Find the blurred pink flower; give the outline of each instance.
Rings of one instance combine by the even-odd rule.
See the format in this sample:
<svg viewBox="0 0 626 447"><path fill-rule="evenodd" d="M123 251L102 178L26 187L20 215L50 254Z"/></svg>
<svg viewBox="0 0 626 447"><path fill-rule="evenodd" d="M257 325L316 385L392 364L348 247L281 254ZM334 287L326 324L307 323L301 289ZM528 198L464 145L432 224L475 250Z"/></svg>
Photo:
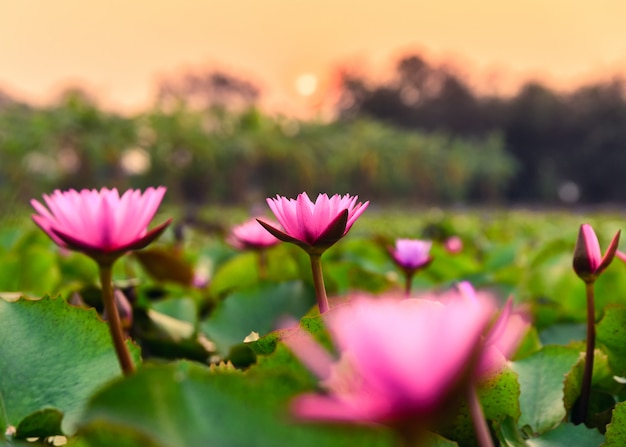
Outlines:
<svg viewBox="0 0 626 447"><path fill-rule="evenodd" d="M203 289L207 287L210 283L210 275L207 269L201 268L195 268L193 276L191 283L192 287L199 289Z"/></svg>
<svg viewBox="0 0 626 447"><path fill-rule="evenodd" d="M461 252L463 248L463 242L461 238L457 236L451 236L445 240L444 245L445 248L449 253L454 254Z"/></svg>
<svg viewBox="0 0 626 447"><path fill-rule="evenodd" d="M485 335L484 344L477 369L478 379L485 378L501 369L517 348L523 336L530 326L529 318L523 311L513 309L513 301L510 297L497 319ZM477 292L469 282L463 281L457 285L458 294L447 294L446 299L456 299L460 298L478 304L486 295L481 292Z"/></svg>
<svg viewBox="0 0 626 447"><path fill-rule="evenodd" d="M341 356L339 361L333 362L330 355L319 349L311 349L314 344L307 333L284 338L284 342L320 379L326 394L304 394L294 401L294 411L299 417L310 419L375 423L391 423L409 417L432 416L473 380L475 366L481 353L483 337L495 311L493 301L480 299L476 302L458 298L444 303L424 299L358 298L348 304L336 308L327 314L326 321Z"/></svg>
<svg viewBox="0 0 626 447"><path fill-rule="evenodd" d="M251 219L241 224L233 227L227 239L228 243L235 248L243 250L256 250L268 248L279 243L280 242L275 236L271 234L255 219ZM279 225L274 222L268 222L269 225L276 226Z"/></svg>
<svg viewBox="0 0 626 447"><path fill-rule="evenodd" d="M128 190L121 197L116 189L88 190L84 189L79 192L75 190L62 191L56 190L50 195L43 196L47 208L35 199L31 200L31 204L37 212L32 217L36 224L59 246L85 253L100 262L112 262L127 251L143 248L156 239L170 223L171 219L148 231L147 227L154 215L166 191L165 187L150 188L142 194L140 190Z"/></svg>
<svg viewBox="0 0 626 447"><path fill-rule="evenodd" d="M321 253L345 236L357 219L367 207L369 202L357 203L358 197L347 194L342 196L336 194L329 198L326 194L319 194L315 202L312 202L306 193L300 193L296 200L277 195L276 198L268 198L267 203L284 230L279 229L260 219L259 223L277 238L283 241L297 244L309 253Z"/></svg>
<svg viewBox="0 0 626 447"><path fill-rule="evenodd" d="M523 312L513 309L513 300L510 298L494 324L490 329L485 339L483 351L478 364L477 371L479 379L486 378L493 374L503 367L518 347L524 335L530 327L529 317Z"/></svg>
<svg viewBox="0 0 626 447"><path fill-rule="evenodd" d="M598 239L592 227L588 224L582 224L580 228L579 233L574 252L573 261L573 268L577 275L587 283L594 282L597 278L608 266L612 261L616 254L620 235L620 230L615 234L603 258Z"/></svg>
<svg viewBox="0 0 626 447"><path fill-rule="evenodd" d="M418 270L427 266L432 262L432 258L429 253L432 245L431 241L412 239L397 239L395 243L395 247L389 249L390 254L397 265L405 271L413 273Z"/></svg>
<svg viewBox="0 0 626 447"><path fill-rule="evenodd" d="M523 314L513 312L510 300L494 324L492 320L497 311L493 300L487 294L475 292L469 283L465 283L461 288L440 294L429 294L422 298L405 298L400 295L387 294L376 298L358 295L351 301L326 314L325 320L341 357L337 362L305 332L301 330L282 338L286 344L311 371L319 377L321 386L326 390L325 394L306 394L299 397L292 403L296 416L307 419L369 423L393 423L408 418L429 417L434 415L474 381L486 378L501 368L518 344L529 325Z"/></svg>

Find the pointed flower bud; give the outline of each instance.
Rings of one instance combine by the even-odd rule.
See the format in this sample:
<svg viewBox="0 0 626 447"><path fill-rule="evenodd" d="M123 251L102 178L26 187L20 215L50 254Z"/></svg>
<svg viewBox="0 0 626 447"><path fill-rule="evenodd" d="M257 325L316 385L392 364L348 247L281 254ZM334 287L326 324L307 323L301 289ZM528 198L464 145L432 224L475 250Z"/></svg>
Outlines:
<svg viewBox="0 0 626 447"><path fill-rule="evenodd" d="M593 283L597 278L608 266L612 261L616 254L620 235L620 230L615 234L604 256L602 255L598 239L592 227L588 224L582 224L580 228L579 233L574 252L573 261L573 268L577 275L587 283Z"/></svg>
<svg viewBox="0 0 626 447"><path fill-rule="evenodd" d="M347 194L342 196L336 194L329 198L326 194L319 194L315 202L312 202L306 193L300 193L296 200L277 195L276 198L268 198L267 203L282 227L282 230L261 219L257 219L264 228L281 241L294 243L302 248L310 254L320 254L347 234L354 223L367 207L369 202L357 203L358 196L351 196Z"/></svg>

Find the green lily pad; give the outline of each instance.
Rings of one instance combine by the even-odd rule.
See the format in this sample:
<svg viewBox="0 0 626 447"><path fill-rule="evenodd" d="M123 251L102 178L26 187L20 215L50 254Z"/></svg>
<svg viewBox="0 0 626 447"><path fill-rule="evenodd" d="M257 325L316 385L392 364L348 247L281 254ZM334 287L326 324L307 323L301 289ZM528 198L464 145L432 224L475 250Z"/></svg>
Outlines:
<svg viewBox="0 0 626 447"><path fill-rule="evenodd" d="M604 345L609 357L609 363L616 375L622 376L626 376L626 306L622 305L611 305L604 308L604 315L602 319L597 325L597 335L596 339L598 343Z"/></svg>
<svg viewBox="0 0 626 447"><path fill-rule="evenodd" d="M260 335L264 335L275 329L278 322L282 317L289 316L299 318L307 312L315 303L315 296L313 290L299 281L293 281L279 284L266 283L235 292L219 304L208 319L201 323L201 330L215 343L220 354L227 355L232 347L242 342L253 331Z"/></svg>
<svg viewBox="0 0 626 447"><path fill-rule="evenodd" d="M498 437L503 447L558 447L562 446L575 447L598 447L604 440L604 436L595 429L590 429L583 425L574 425L570 423L563 423L537 437L528 438L523 435L512 419L508 419L498 426Z"/></svg>
<svg viewBox="0 0 626 447"><path fill-rule="evenodd" d="M611 422L607 425L606 436L606 441L603 447L621 447L626 445L626 402L621 402L615 406L613 413Z"/></svg>
<svg viewBox="0 0 626 447"><path fill-rule="evenodd" d="M259 279L259 255L255 252L245 252L232 257L220 265L212 279L210 289L212 295L219 297L225 295L234 290L238 290L252 286L258 283ZM271 249L267 250L267 278L274 281L287 281L301 277L296 263L291 254L288 247L277 246ZM310 266L307 271L310 276ZM304 258L304 253L299 253Z"/></svg>
<svg viewBox="0 0 626 447"><path fill-rule="evenodd" d="M512 363L513 369L517 372L521 392L520 396L521 416L518 423L521 427L528 425L536 436L553 428L561 422L566 416L566 409L563 402L564 394L564 385L565 375L570 372L577 362L580 355L579 350L556 345L549 345L537 352L521 360Z"/></svg>
<svg viewBox="0 0 626 447"><path fill-rule="evenodd" d="M289 395L294 392L292 382L285 376L249 376L236 371L214 370L187 362L180 362L159 366L146 366L130 377L117 381L96 394L90 402L81 422L79 434L86 446L92 447L108 445L100 440L110 430L120 435L120 442L114 445L164 447L168 446L271 447L290 445L301 447L346 447L356 445L363 447L390 447L394 445L391 433L377 428L334 426L298 423L291 418L287 410Z"/></svg>
<svg viewBox="0 0 626 447"><path fill-rule="evenodd" d="M530 447L552 447L557 446L580 447L597 447L601 445L604 440L604 436L594 429L590 429L583 425L574 425L570 423L563 423L554 429L545 433L538 437L527 440L526 444Z"/></svg>
<svg viewBox="0 0 626 447"><path fill-rule="evenodd" d="M106 323L101 320L94 310L87 310L69 305L63 299L46 298L37 301L22 299L11 303L0 299L0 341L0 391L0 407L4 409L2 425L18 427L17 437L52 435L73 432L74 423L89 396L98 388L121 373ZM137 363L140 356L138 348L129 341L128 345ZM62 426L58 423L61 419L58 413L64 414Z"/></svg>
<svg viewBox="0 0 626 447"><path fill-rule="evenodd" d="M481 382L478 390L479 396L485 416L488 420L497 421L501 421L510 416L517 421L521 413L519 400L520 392L520 386L518 382L518 374L508 367L502 369L499 373Z"/></svg>

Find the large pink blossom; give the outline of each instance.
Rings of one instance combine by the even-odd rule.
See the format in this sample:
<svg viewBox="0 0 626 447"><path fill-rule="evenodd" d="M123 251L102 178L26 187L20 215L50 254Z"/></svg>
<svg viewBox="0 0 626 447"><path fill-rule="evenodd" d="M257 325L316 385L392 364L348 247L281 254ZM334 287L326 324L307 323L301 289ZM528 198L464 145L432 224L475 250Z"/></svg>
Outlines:
<svg viewBox="0 0 626 447"><path fill-rule="evenodd" d="M257 250L261 249L268 248L280 242L275 236L270 233L255 219L251 219L241 224L234 226L231 230L227 240L229 244L236 248L241 249ZM277 225L272 221L267 223L273 226Z"/></svg>
<svg viewBox="0 0 626 447"><path fill-rule="evenodd" d="M56 190L50 195L43 194L45 206L36 200L31 200L31 204L37 212L31 217L53 241L62 247L83 252L103 262L111 262L127 251L143 248L158 237L170 223L171 219L148 231L147 227L155 214L166 191L166 187L150 188L142 194L140 190L128 190L121 197L115 188L111 189L91 190L84 189L80 191L72 190L64 191Z"/></svg>
<svg viewBox="0 0 626 447"><path fill-rule="evenodd" d="M304 394L294 401L294 411L301 418L326 420L385 423L408 416L428 415L434 412L464 386L472 376L472 370L480 351L482 337L493 315L494 307L490 301L482 301L478 304L465 300L458 300L445 304L431 300L415 299L400 300L387 298L371 299L360 298L329 313L326 320L341 357L337 363L325 358L317 351L314 356L317 364L313 371L319 375L326 394ZM307 365L311 350L309 343L299 341L298 337L306 339L306 334L284 339L288 345Z"/></svg>
<svg viewBox="0 0 626 447"><path fill-rule="evenodd" d="M284 341L309 369L318 376L326 394L309 393L298 397L292 405L296 416L306 419L368 423L391 423L408 418L415 421L422 417L432 417L447 404L476 380L487 377L499 368L517 345L528 324L512 316L509 304L495 324L493 320L497 312L494 301L483 294L464 295L462 289L439 295L428 295L426 299L418 298L403 299L387 295L376 298L360 296L328 313L325 319L340 356L337 361L317 345L307 333L300 331L284 337Z"/></svg>
<svg viewBox="0 0 626 447"><path fill-rule="evenodd" d="M300 193L296 199L290 199L278 195L274 198L268 198L267 203L283 229L277 228L262 220L258 220L266 229L280 240L297 244L308 251L322 252L347 234L354 223L367 207L369 202L357 203L358 197L347 194L343 196L335 195L329 198L326 194L319 194L315 202L312 202L306 193Z"/></svg>

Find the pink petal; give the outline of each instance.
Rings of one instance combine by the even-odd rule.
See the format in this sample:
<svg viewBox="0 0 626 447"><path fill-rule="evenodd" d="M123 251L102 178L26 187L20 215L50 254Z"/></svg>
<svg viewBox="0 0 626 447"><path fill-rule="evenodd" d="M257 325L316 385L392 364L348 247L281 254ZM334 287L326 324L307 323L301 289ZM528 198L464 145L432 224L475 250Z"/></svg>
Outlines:
<svg viewBox="0 0 626 447"><path fill-rule="evenodd" d="M316 220L317 217L314 213L314 207L306 193L303 193L298 195L297 199L296 216L299 234L304 236L304 241L310 244L315 240L318 234L316 234L316 230L319 224Z"/></svg>
<svg viewBox="0 0 626 447"><path fill-rule="evenodd" d="M372 422L376 421L385 414L374 401L370 406L359 405L360 401L354 403L349 401L340 400L333 396L325 396L313 394L304 394L296 398L292 403L292 407L294 414L300 418L312 420L344 422ZM384 403L381 406L387 407Z"/></svg>
<svg viewBox="0 0 626 447"><path fill-rule="evenodd" d="M267 202L270 208L285 231L285 233L296 239L303 240L303 234L299 231L300 229L297 222L297 216L295 204L290 200L276 195L276 199L267 198Z"/></svg>
<svg viewBox="0 0 626 447"><path fill-rule="evenodd" d="M370 202L366 200L366 202L362 204L358 204L351 212L349 217L348 222L346 229L346 232L350 230L352 226L355 222L358 219L368 206Z"/></svg>
<svg viewBox="0 0 626 447"><path fill-rule="evenodd" d="M600 264L602 257L601 250L598 239L592 227L588 224L583 224L581 228L583 235L585 243L586 251L588 256L590 267L594 272Z"/></svg>
<svg viewBox="0 0 626 447"><path fill-rule="evenodd" d="M66 247L66 245L51 229L50 222L46 219L38 215L32 215L32 219L56 244L62 247Z"/></svg>
<svg viewBox="0 0 626 447"><path fill-rule="evenodd" d="M499 369L506 361L514 353L530 325L529 321L526 315L518 312L513 313L513 300L510 298L487 336L485 342L485 349L480 359L479 365L477 370L479 375L483 377Z"/></svg>
<svg viewBox="0 0 626 447"><path fill-rule="evenodd" d="M293 353L297 356L301 363L305 366L321 380L327 379L331 372L331 366L333 363L333 359L327 351L307 332L300 328L295 328L290 333L286 333L281 339Z"/></svg>

